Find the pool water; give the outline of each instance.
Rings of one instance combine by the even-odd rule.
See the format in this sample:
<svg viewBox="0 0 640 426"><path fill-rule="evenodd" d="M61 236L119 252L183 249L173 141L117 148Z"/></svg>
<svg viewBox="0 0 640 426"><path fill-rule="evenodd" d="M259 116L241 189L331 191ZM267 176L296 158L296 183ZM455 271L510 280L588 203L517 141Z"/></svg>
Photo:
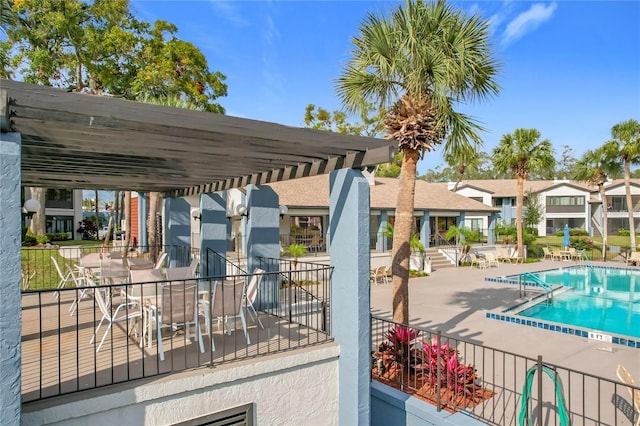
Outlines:
<svg viewBox="0 0 640 426"><path fill-rule="evenodd" d="M640 337L640 270L577 266L533 273L537 277L549 284L562 285L571 290L554 295L551 302L544 301L517 313L521 316L588 328L608 333Z"/></svg>

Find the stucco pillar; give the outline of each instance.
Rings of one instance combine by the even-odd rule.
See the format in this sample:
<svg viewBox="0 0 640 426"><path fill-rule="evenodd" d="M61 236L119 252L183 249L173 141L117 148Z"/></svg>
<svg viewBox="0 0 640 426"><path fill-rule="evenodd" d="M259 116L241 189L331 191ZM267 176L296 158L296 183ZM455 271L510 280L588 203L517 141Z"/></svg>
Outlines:
<svg viewBox="0 0 640 426"><path fill-rule="evenodd" d="M487 243L490 244L495 244L495 228L496 222L498 215L495 213L493 213L489 216L488 221L488 228Z"/></svg>
<svg viewBox="0 0 640 426"><path fill-rule="evenodd" d="M191 225L190 218L190 204L183 198L168 198L164 200L165 206L165 244L170 245L169 256L169 267L183 266L177 264L177 246L185 247L189 247L191 243L190 238Z"/></svg>
<svg viewBox="0 0 640 426"><path fill-rule="evenodd" d="M425 248L430 248L430 213L427 211L425 211L421 220L420 239L422 243Z"/></svg>
<svg viewBox="0 0 640 426"><path fill-rule="evenodd" d="M376 249L382 251L387 251L387 239L385 236L385 232L387 228L388 224L388 212L385 210L381 210L378 223L378 228L376 238Z"/></svg>
<svg viewBox="0 0 640 426"><path fill-rule="evenodd" d="M148 212L148 199L147 194L143 193L138 193L138 230L139 252L148 252L148 232L147 228Z"/></svg>
<svg viewBox="0 0 640 426"><path fill-rule="evenodd" d="M2 202L0 210L0 242L2 246L0 250L0 305L0 389L0 425L19 425L21 420L21 303L20 280L21 251L21 198L20 194L21 172L21 135L17 133L0 133L0 198Z"/></svg>
<svg viewBox="0 0 640 426"><path fill-rule="evenodd" d="M370 297L369 282L370 260L369 242L370 188L367 180L360 171L352 169L342 169L330 173L330 197L329 252L333 269L331 291L331 330L335 339L340 345L339 374L339 404L338 417L340 425L368 425L370 421Z"/></svg>
<svg viewBox="0 0 640 426"><path fill-rule="evenodd" d="M279 198L276 192L268 186L247 185L247 205L248 213L246 229L246 238L248 274L261 265L256 257L279 258L280 254L279 233ZM258 309L276 308L278 301L278 293L279 283L276 275L263 276L260 290L257 297ZM262 264L262 269L271 269Z"/></svg>
<svg viewBox="0 0 640 426"><path fill-rule="evenodd" d="M199 203L201 216L200 223L200 234L201 274L209 276L219 276L223 274L225 270L224 258L226 257L228 221L226 217L226 193L208 193L201 194ZM213 251L221 256L210 255L209 250ZM203 272L205 265L207 269Z"/></svg>

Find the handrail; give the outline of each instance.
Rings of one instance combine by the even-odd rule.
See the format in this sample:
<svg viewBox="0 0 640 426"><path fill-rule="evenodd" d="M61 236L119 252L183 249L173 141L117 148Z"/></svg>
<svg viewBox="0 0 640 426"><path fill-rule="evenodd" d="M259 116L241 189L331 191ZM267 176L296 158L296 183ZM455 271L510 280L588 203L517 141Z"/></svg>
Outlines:
<svg viewBox="0 0 640 426"><path fill-rule="evenodd" d="M534 282L535 282L537 286L543 288L548 300L552 299L553 295L553 286L545 282L545 281L529 272L526 272L519 275L519 279L524 279L528 277ZM526 279L525 282L526 284Z"/></svg>

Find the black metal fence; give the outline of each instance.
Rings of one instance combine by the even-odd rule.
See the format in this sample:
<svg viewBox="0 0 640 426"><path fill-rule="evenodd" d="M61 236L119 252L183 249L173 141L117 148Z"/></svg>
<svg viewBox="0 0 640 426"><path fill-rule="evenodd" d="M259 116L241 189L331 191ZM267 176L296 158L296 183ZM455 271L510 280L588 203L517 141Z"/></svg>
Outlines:
<svg viewBox="0 0 640 426"><path fill-rule="evenodd" d="M634 413L633 400L640 398L640 387L630 385L544 362L541 356L531 358L468 342L425 329L400 325L372 315L371 320L372 350L372 379L380 381L434 404L438 410L463 411L488 424L503 425L632 425L639 413Z"/></svg>
<svg viewBox="0 0 640 426"><path fill-rule="evenodd" d="M271 283L281 283L283 271L264 271L261 275L243 274L181 278L179 274L190 268L168 268L161 278L111 284L85 271L87 279L78 274L73 287L27 291L22 293L22 386L23 402L31 401L202 366L207 366L261 356L331 341L325 311L314 304L297 303L291 298L300 297L285 287L272 288ZM315 264L312 271L306 271L304 266L298 265L300 276L314 276L318 288L330 289L330 267ZM146 269L147 274L160 274ZM324 295L328 305L328 290Z"/></svg>

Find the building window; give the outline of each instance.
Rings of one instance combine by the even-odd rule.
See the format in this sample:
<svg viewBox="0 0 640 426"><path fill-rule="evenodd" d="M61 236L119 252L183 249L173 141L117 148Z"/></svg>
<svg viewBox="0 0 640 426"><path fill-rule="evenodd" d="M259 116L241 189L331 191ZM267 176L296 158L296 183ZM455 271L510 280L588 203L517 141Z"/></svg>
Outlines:
<svg viewBox="0 0 640 426"><path fill-rule="evenodd" d="M74 226L74 220L73 216L46 216L46 226L45 233L68 233L69 238L73 238Z"/></svg>
<svg viewBox="0 0 640 426"><path fill-rule="evenodd" d="M465 227L470 229L479 231L482 230L482 219L478 218L473 218L475 219L465 219Z"/></svg>
<svg viewBox="0 0 640 426"><path fill-rule="evenodd" d="M584 206L585 202L585 196L548 196L546 202L547 206Z"/></svg>
<svg viewBox="0 0 640 426"><path fill-rule="evenodd" d="M45 207L50 208L73 209L73 190L63 189L47 189L45 197Z"/></svg>

